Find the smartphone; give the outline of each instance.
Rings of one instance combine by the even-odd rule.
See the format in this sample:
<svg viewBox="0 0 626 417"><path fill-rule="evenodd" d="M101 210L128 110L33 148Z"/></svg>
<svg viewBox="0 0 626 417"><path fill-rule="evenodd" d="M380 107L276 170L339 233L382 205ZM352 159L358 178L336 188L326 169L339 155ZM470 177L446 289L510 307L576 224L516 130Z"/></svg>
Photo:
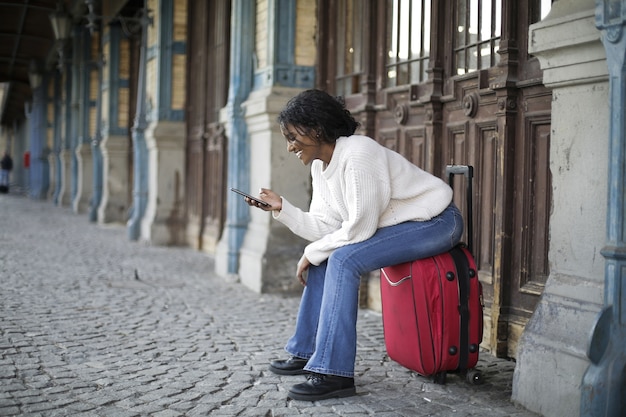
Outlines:
<svg viewBox="0 0 626 417"><path fill-rule="evenodd" d="M248 198L251 200L256 202L265 207L269 207L272 205L271 204L252 196L240 190L233 188L231 188L231 192L232 191L243 196Z"/></svg>

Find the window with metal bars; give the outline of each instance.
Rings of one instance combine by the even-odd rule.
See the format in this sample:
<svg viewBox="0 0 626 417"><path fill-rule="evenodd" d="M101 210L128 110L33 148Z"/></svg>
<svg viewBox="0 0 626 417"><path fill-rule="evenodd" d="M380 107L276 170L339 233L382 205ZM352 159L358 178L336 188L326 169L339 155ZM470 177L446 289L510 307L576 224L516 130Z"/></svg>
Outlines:
<svg viewBox="0 0 626 417"><path fill-rule="evenodd" d="M357 93L359 92L363 74L363 55L364 46L363 42L365 38L364 33L364 22L363 9L360 4L360 0L338 0L337 26L337 50L336 73L336 93L343 96Z"/></svg>
<svg viewBox="0 0 626 417"><path fill-rule="evenodd" d="M460 75L495 66L499 60L498 50L502 27L502 0L457 0L456 27L454 46L454 51L456 67L456 74ZM551 9L552 0L535 0L533 11L535 15L531 16L533 23L545 17Z"/></svg>
<svg viewBox="0 0 626 417"><path fill-rule="evenodd" d="M500 58L497 53L501 34L501 28L502 0L458 0L456 12L456 27L454 43L454 52L456 67L456 74L460 75L495 66Z"/></svg>
<svg viewBox="0 0 626 417"><path fill-rule="evenodd" d="M387 44L386 77L386 86L391 87L419 83L426 80L429 61L431 22L431 0L388 0L390 13L388 15L386 40Z"/></svg>

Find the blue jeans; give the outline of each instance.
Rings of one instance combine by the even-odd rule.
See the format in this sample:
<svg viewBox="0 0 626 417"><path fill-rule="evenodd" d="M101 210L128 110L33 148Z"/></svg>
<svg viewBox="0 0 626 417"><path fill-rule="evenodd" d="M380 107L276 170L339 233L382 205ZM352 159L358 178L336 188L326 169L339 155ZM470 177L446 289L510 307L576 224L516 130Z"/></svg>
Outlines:
<svg viewBox="0 0 626 417"><path fill-rule="evenodd" d="M462 215L452 203L442 214L428 221L418 222L407 222L379 229L372 237L367 240L336 249L327 260L318 266L311 265L308 271L307 284L302 295L294 334L288 341L285 348L288 354L309 360L304 369L311 372L348 377L353 377L356 355L356 328L358 308L358 297L361 275L384 267L431 256L448 251L458 243L463 231Z"/></svg>
<svg viewBox="0 0 626 417"><path fill-rule="evenodd" d="M0 169L0 185L4 185L8 186L9 184L9 175L10 171L2 169L1 171Z"/></svg>

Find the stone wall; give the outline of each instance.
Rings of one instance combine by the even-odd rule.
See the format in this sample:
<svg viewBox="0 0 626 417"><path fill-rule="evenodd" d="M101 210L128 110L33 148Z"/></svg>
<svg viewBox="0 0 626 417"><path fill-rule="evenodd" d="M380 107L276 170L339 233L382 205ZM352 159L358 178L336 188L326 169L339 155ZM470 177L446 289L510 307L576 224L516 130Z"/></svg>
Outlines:
<svg viewBox="0 0 626 417"><path fill-rule="evenodd" d="M604 245L607 202L608 128L608 89L606 59L599 32L595 27L594 0L576 0L571 2L555 1L551 13L542 21L530 27L530 52L539 58L544 74L544 83L553 90L550 166L552 177L553 198L550 222L550 245L549 249L550 275L539 303L521 338L514 377L513 400L533 411L552 417L575 417L579 415L581 381L588 364L586 350L590 332L602 302L604 259L600 252Z"/></svg>

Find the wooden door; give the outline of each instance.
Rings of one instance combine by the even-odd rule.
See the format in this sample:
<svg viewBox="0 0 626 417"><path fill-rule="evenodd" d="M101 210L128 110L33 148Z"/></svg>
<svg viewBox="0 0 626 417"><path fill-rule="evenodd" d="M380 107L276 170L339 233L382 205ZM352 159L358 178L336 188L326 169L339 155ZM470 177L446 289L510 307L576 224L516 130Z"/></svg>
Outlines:
<svg viewBox="0 0 626 417"><path fill-rule="evenodd" d="M496 0L397 0L359 2L355 8L356 0L329 0L320 13L320 40L332 50L320 55L319 86L346 97L346 101L361 123L362 130L430 172L443 178L446 164L469 164L475 167L473 206L473 247L485 296L485 336L483 344L497 356L515 357L519 336L535 307L548 275L548 223L550 207L549 142L551 93L541 83L542 76L537 60L526 54L528 26L539 19L549 6L540 0L522 0L515 2ZM361 37L359 64L354 64L354 37ZM454 200L465 213L464 192L457 192ZM461 183L455 189L464 190Z"/></svg>
<svg viewBox="0 0 626 417"><path fill-rule="evenodd" d="M186 186L187 210L187 241L192 247L213 253L221 234L225 219L225 204L227 141L224 128L219 122L219 110L227 104L230 37L230 1L226 0L206 2L189 2L189 39L187 109L187 182Z"/></svg>
<svg viewBox="0 0 626 417"><path fill-rule="evenodd" d="M501 307L499 312L493 311L492 316L501 315L500 322L508 324L507 345L498 346L500 352L515 358L518 341L524 326L530 318L544 289L549 273L548 253L549 247L549 222L552 199L552 189L549 156L550 152L551 112L552 92L542 84L542 73L538 60L528 54L528 26L538 21L549 12L551 0L519 3L505 1L504 20L521 22L502 33L508 43L517 43L518 49L510 46L510 52L503 55L508 66L513 69L508 76L509 80L516 80L515 108L509 109L511 105L506 106L514 123L511 133L504 137L514 137L514 148L508 150L506 163L508 168L505 173L514 187L506 194L511 201L511 211L503 211L503 217L497 221L507 227L502 230L511 236L510 240L503 240L503 250L510 261L500 274L504 283L501 294ZM502 96L499 107L504 105Z"/></svg>

